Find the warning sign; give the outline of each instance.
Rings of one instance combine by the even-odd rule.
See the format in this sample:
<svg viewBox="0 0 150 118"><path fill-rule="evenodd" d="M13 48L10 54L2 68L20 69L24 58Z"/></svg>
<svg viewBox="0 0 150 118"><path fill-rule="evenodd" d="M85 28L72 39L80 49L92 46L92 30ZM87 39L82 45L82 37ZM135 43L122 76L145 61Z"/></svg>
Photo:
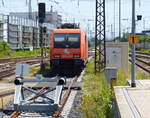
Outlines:
<svg viewBox="0 0 150 118"><path fill-rule="evenodd" d="M139 41L139 39L137 35L132 34L130 35L129 36L129 43L132 44L137 44Z"/></svg>

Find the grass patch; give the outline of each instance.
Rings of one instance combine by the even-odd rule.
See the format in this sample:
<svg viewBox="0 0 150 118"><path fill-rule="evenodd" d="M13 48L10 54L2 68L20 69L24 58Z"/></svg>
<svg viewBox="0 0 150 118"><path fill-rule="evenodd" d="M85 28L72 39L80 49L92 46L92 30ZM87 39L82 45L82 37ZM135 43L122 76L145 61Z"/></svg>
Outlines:
<svg viewBox="0 0 150 118"><path fill-rule="evenodd" d="M41 71L40 69L41 68L36 66L30 67L29 72L29 74L28 75L24 75L23 77L28 78L35 78L36 74L42 74L42 76L48 76L50 72L50 66L49 62L45 61L44 63L44 67Z"/></svg>
<svg viewBox="0 0 150 118"><path fill-rule="evenodd" d="M100 73L95 75L94 72L94 62L92 59L87 65L86 75L84 77L84 81L82 87L83 92L82 97L82 104L81 111L83 114L83 118L114 118L112 108L112 99L114 98L114 94L108 85L106 81L105 74L104 72ZM122 72L118 72L118 77L117 86L125 86L126 84L126 80L129 78L130 74L126 74Z"/></svg>
<svg viewBox="0 0 150 118"><path fill-rule="evenodd" d="M42 76L48 76L50 72L50 67L49 62L44 62L44 67L41 71L40 68L41 67L34 67L34 66L30 68L29 73L30 74L23 76L26 78L33 78L37 75L35 74L42 74Z"/></svg>
<svg viewBox="0 0 150 118"><path fill-rule="evenodd" d="M138 71L136 71L136 80L137 80L150 79L150 74L146 74L142 72ZM132 65L130 63L129 70L130 75L131 75L132 69Z"/></svg>
<svg viewBox="0 0 150 118"><path fill-rule="evenodd" d="M27 50L18 50L20 51L11 50L9 46L5 41L1 41L0 44L0 56L1 60L3 58L14 58L25 57L40 56L41 54L41 49L34 49L33 51ZM44 51L48 56L49 54L49 48L45 48Z"/></svg>
<svg viewBox="0 0 150 118"><path fill-rule="evenodd" d="M50 63L48 62L44 62L43 66L45 67L41 70L37 70L39 71L36 73L41 74L44 76L48 76L51 70L50 69Z"/></svg>
<svg viewBox="0 0 150 118"><path fill-rule="evenodd" d="M128 74L126 74L122 72L118 72L118 75L117 86L125 86L126 84L127 78L128 80L130 75Z"/></svg>
<svg viewBox="0 0 150 118"><path fill-rule="evenodd" d="M0 52L0 56L1 60L3 58L13 58L26 57L39 56L40 56L40 49L36 49L32 51L27 50L19 51L12 51L14 50L4 51Z"/></svg>
<svg viewBox="0 0 150 118"><path fill-rule="evenodd" d="M136 79L139 80L146 79L150 79L150 75L148 74L143 73L141 72L137 72L136 75Z"/></svg>
<svg viewBox="0 0 150 118"><path fill-rule="evenodd" d="M150 49L139 49L141 50L137 50L140 52L150 53Z"/></svg>
<svg viewBox="0 0 150 118"><path fill-rule="evenodd" d="M35 74L39 71L39 67L31 67L30 70L29 74L30 73L31 74Z"/></svg>
<svg viewBox="0 0 150 118"><path fill-rule="evenodd" d="M16 51L12 50L4 51L0 52L0 56L1 60L3 58L13 58L26 57L39 56L41 56L41 50L39 49L35 49L32 51L28 50L24 50ZM46 52L47 55L49 55L49 49L45 49L44 52Z"/></svg>
<svg viewBox="0 0 150 118"><path fill-rule="evenodd" d="M83 91L82 98L82 106L81 110L84 118L113 118L112 111L111 98L112 100L112 94L111 90L107 87L106 81L104 73L99 73L101 74L94 75L94 65L93 61L90 61L87 65L87 70L86 74L84 78L84 83L82 87Z"/></svg>

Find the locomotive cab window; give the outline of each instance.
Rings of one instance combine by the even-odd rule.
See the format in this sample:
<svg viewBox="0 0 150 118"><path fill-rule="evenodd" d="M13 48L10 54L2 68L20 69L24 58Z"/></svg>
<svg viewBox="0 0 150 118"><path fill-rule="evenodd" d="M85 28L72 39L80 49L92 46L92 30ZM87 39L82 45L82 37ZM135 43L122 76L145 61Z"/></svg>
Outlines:
<svg viewBox="0 0 150 118"><path fill-rule="evenodd" d="M55 34L54 37L54 47L57 48L64 48L65 46L65 42L66 38L65 34Z"/></svg>
<svg viewBox="0 0 150 118"><path fill-rule="evenodd" d="M67 38L68 36L68 41L67 39L69 47L70 48L80 48L80 34L68 34Z"/></svg>
<svg viewBox="0 0 150 118"><path fill-rule="evenodd" d="M58 33L54 35L54 47L57 48L80 48L80 34L78 33L70 33L66 34L68 33L64 34L58 34Z"/></svg>

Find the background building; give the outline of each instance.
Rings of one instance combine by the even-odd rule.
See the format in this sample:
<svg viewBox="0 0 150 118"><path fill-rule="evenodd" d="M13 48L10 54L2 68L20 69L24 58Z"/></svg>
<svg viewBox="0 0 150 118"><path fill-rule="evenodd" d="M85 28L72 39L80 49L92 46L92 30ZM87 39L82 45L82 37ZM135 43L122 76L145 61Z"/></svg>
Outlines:
<svg viewBox="0 0 150 118"><path fill-rule="evenodd" d="M39 30L38 16L38 12L32 12L29 20L29 16L28 12L13 12L8 15L0 15L0 41L4 40L10 44L11 49L26 49L39 48L41 44L41 42L39 36L40 31ZM48 47L50 43L49 42L50 35L49 35L52 29L59 27L61 27L60 26L62 22L62 16L57 13L58 12L54 12L50 11L52 12L46 12L46 16L44 24L43 22L43 27L47 28L43 34L43 40L42 38L45 47Z"/></svg>
<svg viewBox="0 0 150 118"><path fill-rule="evenodd" d="M54 25L55 27L59 27L61 25L62 21L62 16L60 15L56 12L55 12L49 11L51 12L46 12L46 16L45 23L49 23ZM27 12L12 12L11 11L10 16L13 16L21 18L29 19L29 13ZM31 15L31 19L35 21L38 21L38 12L32 12Z"/></svg>

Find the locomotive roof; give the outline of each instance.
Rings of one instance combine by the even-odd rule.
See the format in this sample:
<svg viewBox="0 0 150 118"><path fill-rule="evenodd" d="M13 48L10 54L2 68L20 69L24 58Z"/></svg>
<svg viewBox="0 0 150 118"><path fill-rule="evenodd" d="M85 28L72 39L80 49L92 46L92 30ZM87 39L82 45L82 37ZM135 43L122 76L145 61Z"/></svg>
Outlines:
<svg viewBox="0 0 150 118"><path fill-rule="evenodd" d="M81 29L54 29L53 32L56 33L80 33L84 31Z"/></svg>

